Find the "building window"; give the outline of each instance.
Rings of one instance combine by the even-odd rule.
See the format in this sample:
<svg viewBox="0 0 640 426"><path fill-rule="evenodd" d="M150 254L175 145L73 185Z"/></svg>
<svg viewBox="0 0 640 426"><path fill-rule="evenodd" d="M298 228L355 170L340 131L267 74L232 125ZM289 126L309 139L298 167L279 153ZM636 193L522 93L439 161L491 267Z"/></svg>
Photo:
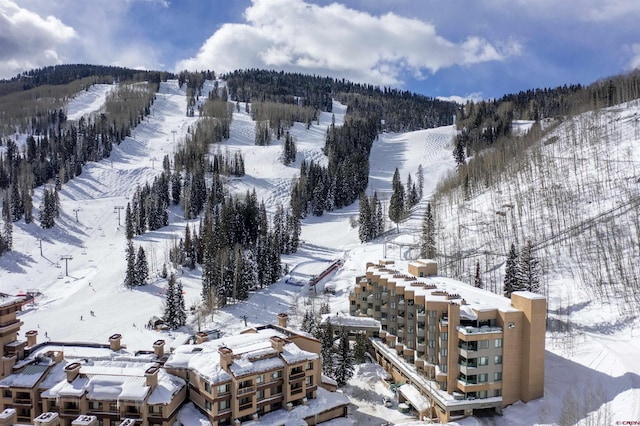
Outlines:
<svg viewBox="0 0 640 426"><path fill-rule="evenodd" d="M306 369L307 371L312 370L313 370L313 362L308 362L307 365Z"/></svg>
<svg viewBox="0 0 640 426"><path fill-rule="evenodd" d="M414 342L410 340L408 340L407 343L407 347L410 349L414 349Z"/></svg>
<svg viewBox="0 0 640 426"><path fill-rule="evenodd" d="M437 313L435 310L428 310L428 317L431 318L435 318Z"/></svg>
<svg viewBox="0 0 640 426"><path fill-rule="evenodd" d="M407 332L411 334L415 333L414 332L414 327L412 326L408 326L407 328Z"/></svg>
<svg viewBox="0 0 640 426"><path fill-rule="evenodd" d="M484 373L478 375L478 382L480 383L484 383L488 381L488 374Z"/></svg>
<svg viewBox="0 0 640 426"><path fill-rule="evenodd" d="M494 372L494 378L493 376L494 382L500 382L502 379L502 372Z"/></svg>
<svg viewBox="0 0 640 426"><path fill-rule="evenodd" d="M495 339L495 348L501 348L503 344L503 340L501 339Z"/></svg>
<svg viewBox="0 0 640 426"><path fill-rule="evenodd" d="M446 357L448 353L447 348L442 348L440 351L441 356Z"/></svg>
<svg viewBox="0 0 640 426"><path fill-rule="evenodd" d="M479 391L478 394L478 398L483 399L487 398L488 395L487 391Z"/></svg>
<svg viewBox="0 0 640 426"><path fill-rule="evenodd" d="M219 385L217 388L217 394L220 395L225 394L230 392L230 384L226 384L222 385Z"/></svg>
<svg viewBox="0 0 640 426"><path fill-rule="evenodd" d="M440 371L441 369L442 373L447 373L448 367L447 369L447 364L441 364L440 367Z"/></svg>
<svg viewBox="0 0 640 426"><path fill-rule="evenodd" d="M376 293L375 295L375 299L377 300L381 300L381 293Z"/></svg>
<svg viewBox="0 0 640 426"><path fill-rule="evenodd" d="M273 379L278 379L282 377L282 372L283 371L279 370L271 373L270 377Z"/></svg>
<svg viewBox="0 0 640 426"><path fill-rule="evenodd" d="M502 364L502 355L497 355L495 356L494 357L494 364L498 365L501 364Z"/></svg>
<svg viewBox="0 0 640 426"><path fill-rule="evenodd" d="M396 307L396 303L395 302L391 302L390 304L390 308L393 309L397 308Z"/></svg>
<svg viewBox="0 0 640 426"><path fill-rule="evenodd" d="M431 348L435 348L436 346L436 341L434 340L428 340L428 347Z"/></svg>
<svg viewBox="0 0 640 426"><path fill-rule="evenodd" d="M448 341L448 332L442 332L440 336L441 336L441 340L444 341Z"/></svg>
<svg viewBox="0 0 640 426"><path fill-rule="evenodd" d="M207 382L206 381L204 385L204 389L207 393L211 393L211 384Z"/></svg>
<svg viewBox="0 0 640 426"><path fill-rule="evenodd" d="M488 365L488 357L484 356L478 358L478 365L480 366L484 366Z"/></svg>
<svg viewBox="0 0 640 426"><path fill-rule="evenodd" d="M206 401L205 399L205 410L210 412L212 409L212 403L210 401Z"/></svg>
<svg viewBox="0 0 640 426"><path fill-rule="evenodd" d="M480 340L482 341L478 341L478 349L489 349L489 340Z"/></svg>
<svg viewBox="0 0 640 426"><path fill-rule="evenodd" d="M218 411L222 411L230 408L230 401L228 400L223 400L218 402Z"/></svg>
<svg viewBox="0 0 640 426"><path fill-rule="evenodd" d="M498 397L502 396L502 394L501 389L496 389L494 392L494 396Z"/></svg>
<svg viewBox="0 0 640 426"><path fill-rule="evenodd" d="M306 385L308 386L312 386L313 384L313 376L307 376L305 380Z"/></svg>
<svg viewBox="0 0 640 426"><path fill-rule="evenodd" d="M256 399L259 401L263 399L264 399L264 390L260 390L256 392Z"/></svg>
<svg viewBox="0 0 640 426"><path fill-rule="evenodd" d="M264 382L264 375L258 375L256 378L256 384L259 384Z"/></svg>

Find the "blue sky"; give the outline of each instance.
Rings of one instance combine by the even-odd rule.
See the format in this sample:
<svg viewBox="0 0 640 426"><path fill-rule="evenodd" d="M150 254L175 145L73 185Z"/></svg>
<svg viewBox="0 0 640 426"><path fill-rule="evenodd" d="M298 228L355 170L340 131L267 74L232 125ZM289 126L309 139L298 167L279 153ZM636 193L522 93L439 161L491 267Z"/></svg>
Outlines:
<svg viewBox="0 0 640 426"><path fill-rule="evenodd" d="M13 76L25 70L58 63L94 63L175 71L182 69L211 69L219 73L241 68L266 68L345 78L356 81L402 88L430 96L486 98L533 88L575 83L589 83L601 78L625 72L640 66L640 2L636 0L477 0L343 0L338 2L317 0L0 0L0 78Z"/></svg>

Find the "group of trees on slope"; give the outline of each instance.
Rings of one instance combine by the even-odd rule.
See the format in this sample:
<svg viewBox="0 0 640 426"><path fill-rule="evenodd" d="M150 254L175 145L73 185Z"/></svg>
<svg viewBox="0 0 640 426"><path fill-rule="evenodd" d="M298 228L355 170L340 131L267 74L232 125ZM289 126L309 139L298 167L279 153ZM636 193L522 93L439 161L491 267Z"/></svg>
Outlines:
<svg viewBox="0 0 640 426"><path fill-rule="evenodd" d="M60 66L35 70L10 80L0 81L0 93L7 93L0 97L0 104L20 98L2 117L0 127L10 135L17 130L29 134L22 150L10 136L0 138L0 145L5 146L4 154L0 156L0 196L2 200L2 211L3 231L0 235L0 254L12 249L12 223L22 219L29 223L34 220L32 195L35 188L50 183L52 188L44 192L40 207L40 219L43 229L52 227L58 214L53 214L48 194L53 193L58 201L57 192L62 185L81 173L86 163L109 157L114 144L120 143L149 112L158 87L156 83L135 83L139 78L146 77L149 81L157 82L166 77L166 73L140 72L118 68L85 66ZM104 80L109 82L126 77L135 79L121 83L107 98L103 112L74 122L68 122L61 103L77 93L79 81L83 84ZM50 92L56 96L52 105L61 106L48 110L38 109L39 97ZM16 111L35 111L33 116L15 115ZM115 75L92 74L92 72L118 71ZM85 80L73 80L73 74L82 77L86 75Z"/></svg>

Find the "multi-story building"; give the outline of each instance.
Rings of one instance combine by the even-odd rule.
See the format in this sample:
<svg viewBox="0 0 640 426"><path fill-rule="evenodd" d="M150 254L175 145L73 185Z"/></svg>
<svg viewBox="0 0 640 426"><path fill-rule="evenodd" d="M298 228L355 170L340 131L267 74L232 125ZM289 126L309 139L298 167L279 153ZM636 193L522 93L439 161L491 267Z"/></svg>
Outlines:
<svg viewBox="0 0 640 426"><path fill-rule="evenodd" d="M287 328L287 314L278 314L279 324L251 328L238 335L208 341L206 333L196 333L194 344L179 345L172 353L165 353L165 340L157 340L150 351L129 352L121 342L121 334L110 335L109 344L58 342L37 343L37 330L26 332L27 342L16 339L22 323L16 317L24 300L19 298L0 299L0 343L3 349L2 368L0 376L0 426L17 423L44 426L154 426L170 426L176 422L181 408L187 402L193 402L214 425L237 424L286 410L298 410L297 417L305 418L308 424L314 424L347 414L348 399L340 395L316 400L318 392L324 392L320 364L320 343L315 339Z"/></svg>
<svg viewBox="0 0 640 426"><path fill-rule="evenodd" d="M484 411L497 411L519 400L526 402L543 396L544 380L544 351L546 324L546 300L544 296L528 292L514 292L510 299L454 280L438 276L436 262L429 260L419 260L408 264L408 271L403 273L396 270L393 262L382 260L379 264L367 263L366 275L357 277L354 289L350 296L350 314L358 316L369 316L381 322L380 338L371 340L378 360L391 374L396 384L406 384L399 387L401 398L406 399L420 414L446 422L459 416L467 416Z"/></svg>

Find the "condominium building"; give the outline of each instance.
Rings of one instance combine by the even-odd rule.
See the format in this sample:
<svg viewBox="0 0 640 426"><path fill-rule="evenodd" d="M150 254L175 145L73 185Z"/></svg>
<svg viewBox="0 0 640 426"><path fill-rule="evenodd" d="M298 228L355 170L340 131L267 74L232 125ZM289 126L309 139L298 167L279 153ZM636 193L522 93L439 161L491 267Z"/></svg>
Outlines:
<svg viewBox="0 0 640 426"><path fill-rule="evenodd" d="M413 406L421 417L437 418L444 423L458 417L494 411L499 412L505 407L519 400L525 402L544 396L544 361L546 321L546 300L544 296L528 292L514 292L509 299L455 280L437 276L437 264L430 260L419 260L407 264L407 270L403 272L396 270L394 262L367 263L365 275L357 277L353 292L349 295L351 315L372 317L382 324L377 337L372 340L378 362L390 372L401 398Z"/></svg>
<svg viewBox="0 0 640 426"><path fill-rule="evenodd" d="M0 425L31 424L42 426L169 426L175 423L184 404L191 401L213 425L239 424L292 411L295 417L305 419L310 425L347 414L348 399L340 394L316 396L324 392L320 364L320 343L315 338L287 329L287 314L278 315L279 323L250 328L240 334L209 341L206 333L196 333L193 344L180 345L171 352L165 352L165 340L158 339L151 350L130 352L121 343L121 334L110 335L108 343L37 342L38 331L33 330L26 332L27 341L20 341L17 336L22 324L16 316L25 300L17 298L0 298L0 344L3 350L2 369L0 376Z"/></svg>

